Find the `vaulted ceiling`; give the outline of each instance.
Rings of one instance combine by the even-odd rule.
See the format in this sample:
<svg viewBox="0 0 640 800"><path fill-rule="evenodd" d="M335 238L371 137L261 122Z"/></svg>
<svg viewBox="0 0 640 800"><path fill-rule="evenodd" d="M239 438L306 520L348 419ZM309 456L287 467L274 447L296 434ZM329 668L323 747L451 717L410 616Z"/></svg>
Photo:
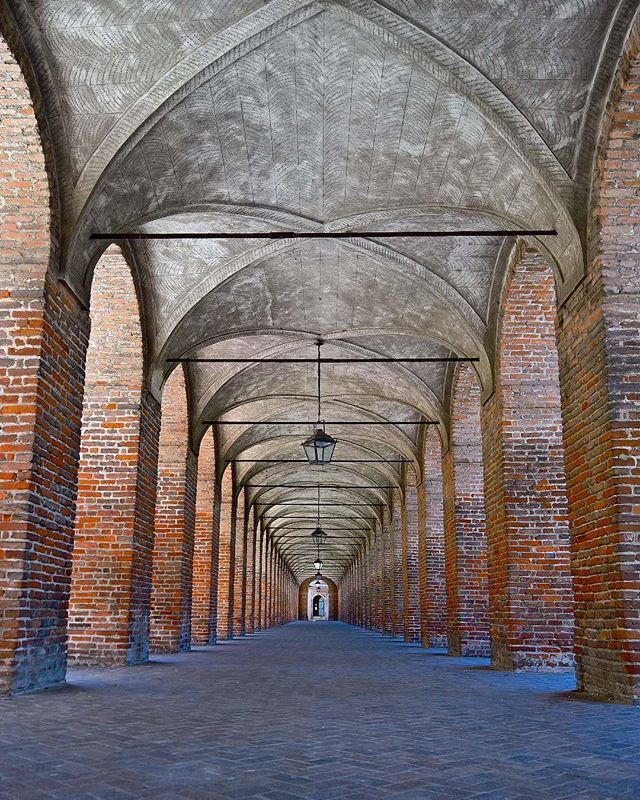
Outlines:
<svg viewBox="0 0 640 800"><path fill-rule="evenodd" d="M64 280L88 303L93 267L107 243L89 239L95 232L191 232L493 230L557 229L558 235L535 240L554 266L560 302L581 277L587 201L598 122L615 64L638 4L635 0L165 0L5 0L30 54L43 95L58 175ZM474 357L484 395L491 392L496 311L505 269L516 237L418 238L353 237L337 239L267 240L250 239L129 241L125 246L139 285L148 356L148 384L158 395L177 358L314 357L316 336L325 338L324 356ZM301 485L307 489L261 488L250 491L292 562L306 578L307 546L295 501L312 517L318 482L329 505L325 527L345 530L328 549L327 574L337 579L387 496L387 486L401 485L403 468L420 476L423 426L331 426L339 442L335 459L369 459L379 463L341 463L325 469L252 459L299 459L308 427L248 423L316 419L314 364L246 364L190 363L187 368L194 443L212 420L247 420L247 425L217 427L218 464L233 458L240 482ZM436 422L446 444L451 364L347 364L327 366L323 373L323 417L334 420Z"/></svg>

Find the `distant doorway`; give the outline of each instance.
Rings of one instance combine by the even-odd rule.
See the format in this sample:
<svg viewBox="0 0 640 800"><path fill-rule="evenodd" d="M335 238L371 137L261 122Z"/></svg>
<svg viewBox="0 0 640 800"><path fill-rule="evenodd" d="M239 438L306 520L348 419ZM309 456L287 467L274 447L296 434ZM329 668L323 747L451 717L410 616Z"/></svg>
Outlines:
<svg viewBox="0 0 640 800"><path fill-rule="evenodd" d="M313 599L313 617L325 617L325 601L322 595L315 595Z"/></svg>
<svg viewBox="0 0 640 800"><path fill-rule="evenodd" d="M324 581L314 580L310 585L308 591L308 619L314 621L329 620L329 590L328 586Z"/></svg>

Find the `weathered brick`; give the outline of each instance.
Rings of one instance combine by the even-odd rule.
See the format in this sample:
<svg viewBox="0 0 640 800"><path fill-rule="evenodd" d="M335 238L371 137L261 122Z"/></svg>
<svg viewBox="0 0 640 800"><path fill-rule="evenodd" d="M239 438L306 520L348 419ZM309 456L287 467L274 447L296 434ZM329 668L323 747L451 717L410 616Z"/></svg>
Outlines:
<svg viewBox="0 0 640 800"><path fill-rule="evenodd" d="M156 507L151 614L151 651L156 652L175 652L191 649L191 614L196 487L197 479L197 456L188 444L188 416L185 381L182 370L178 368L171 375L163 388L158 473L158 486Z"/></svg>
<svg viewBox="0 0 640 800"><path fill-rule="evenodd" d="M478 381L471 367L465 366L456 371L452 399L450 446L443 459L444 528L445 534L445 569L447 588L448 644L450 655L489 656L487 563L482 444L480 426L480 389Z"/></svg>
<svg viewBox="0 0 640 800"><path fill-rule="evenodd" d="M50 203L55 209L56 199L50 199L50 183L34 108L27 83L5 41L0 36L0 65L3 89L0 93L0 152L6 156L7 169L0 174L0 316L3 323L0 338L0 450L4 461L0 474L0 549L3 557L0 566L0 691L5 693L30 691L63 682L66 669L66 624L69 593L82 408L85 357L89 334L89 315L57 277L57 238L50 220ZM28 187L12 185L11 171L17 167Z"/></svg>
<svg viewBox="0 0 640 800"><path fill-rule="evenodd" d="M563 458L558 363L555 335L556 303L553 272L540 254L521 245L514 249L501 301L495 391L483 406L484 474L487 523L492 666L501 669L555 669L573 665L573 597L570 565L566 486Z"/></svg>
<svg viewBox="0 0 640 800"><path fill-rule="evenodd" d="M233 638L233 574L235 554L235 507L233 493L233 480L232 469L230 465L225 470L220 487L220 511L217 586L217 638L221 640Z"/></svg>
<svg viewBox="0 0 640 800"><path fill-rule="evenodd" d="M215 448L212 434L209 430L201 441L198 456L198 466L194 547L192 616L191 622L192 644L211 644L213 579L214 521L214 499L216 484L215 459Z"/></svg>
<svg viewBox="0 0 640 800"><path fill-rule="evenodd" d="M417 642L421 640L421 623L419 575L419 507L417 479L413 469L407 469L405 473L401 516L402 536L403 574L403 637L405 642Z"/></svg>
<svg viewBox="0 0 640 800"><path fill-rule="evenodd" d="M578 687L592 696L626 702L640 702L640 627L637 610L640 599L640 545L637 533L640 434L637 404L640 393L640 372L637 365L640 352L640 264L637 241L637 223L640 212L640 195L635 188L620 196L617 191L635 180L640 154L640 123L637 118L640 87L640 38L636 27L621 61L604 117L594 176L587 248L586 276L559 310L557 331L575 607L575 647Z"/></svg>
<svg viewBox="0 0 640 800"><path fill-rule="evenodd" d="M160 407L157 401L143 386L143 349L136 293L129 268L119 248L112 247L101 257L94 272L91 295L91 332L87 356L71 590L68 621L69 657L74 663L107 665L140 663L148 658L152 556L153 551Z"/></svg>

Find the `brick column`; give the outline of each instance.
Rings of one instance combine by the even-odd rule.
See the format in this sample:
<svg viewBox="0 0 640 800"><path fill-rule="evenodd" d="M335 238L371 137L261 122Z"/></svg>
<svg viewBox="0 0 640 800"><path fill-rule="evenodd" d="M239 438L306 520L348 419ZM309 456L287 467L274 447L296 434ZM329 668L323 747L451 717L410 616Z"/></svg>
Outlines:
<svg viewBox="0 0 640 800"><path fill-rule="evenodd" d="M272 624L271 618L272 598L272 543L271 538L267 532L265 544L266 545L265 554L265 628L270 628Z"/></svg>
<svg viewBox="0 0 640 800"><path fill-rule="evenodd" d="M575 648L579 688L594 697L637 703L640 699L640 543L638 535L640 421L638 416L640 332L640 272L637 223L640 213L640 198L637 186L640 163L640 68L638 32L636 28L621 63L605 116L596 166L589 233L586 277L558 311L558 340L576 623Z"/></svg>
<svg viewBox="0 0 640 800"><path fill-rule="evenodd" d="M367 548L368 544L365 542L360 559L360 628L367 628Z"/></svg>
<svg viewBox="0 0 640 800"><path fill-rule="evenodd" d="M492 666L501 669L547 669L572 667L573 611L565 476L564 472L557 353L555 339L555 297L553 273L540 254L519 246L514 253L501 304L498 365L495 391L481 409L485 459L485 488L487 519Z"/></svg>
<svg viewBox="0 0 640 800"><path fill-rule="evenodd" d="M339 619L344 622L351 624L351 567L349 567L340 585L340 600Z"/></svg>
<svg viewBox="0 0 640 800"><path fill-rule="evenodd" d="M160 408L158 403L143 387L142 340L135 289L128 266L119 248L112 246L99 260L94 273L91 297L91 332L87 356L71 588L68 625L70 661L85 664L134 664L148 659L150 598Z"/></svg>
<svg viewBox="0 0 640 800"><path fill-rule="evenodd" d="M236 495L236 524L234 568L233 579L234 596L233 613L233 633L235 637L243 636L245 632L246 592L246 558L247 524L246 492L244 488Z"/></svg>
<svg viewBox="0 0 640 800"><path fill-rule="evenodd" d="M387 560L388 544L387 540L388 534L385 524L384 508L380 524L379 545L379 574L380 610L379 629L382 634L387 633L388 601Z"/></svg>
<svg viewBox="0 0 640 800"><path fill-rule="evenodd" d="M359 610L358 612L359 624L361 628L366 627L367 621L366 597L365 593L366 575L365 564L366 544L365 544L358 560L358 604Z"/></svg>
<svg viewBox="0 0 640 800"><path fill-rule="evenodd" d="M280 561L277 549L274 552L274 590L273 613L273 625L277 627L280 623L280 584L281 580L280 571Z"/></svg>
<svg viewBox="0 0 640 800"><path fill-rule="evenodd" d="M436 430L426 433L423 455L423 481L419 489L418 498L420 531L424 538L424 556L420 556L421 584L421 644L426 647L447 647L447 610L445 580L445 555L441 441Z"/></svg>
<svg viewBox="0 0 640 800"><path fill-rule="evenodd" d="M64 682L66 667L66 614L70 580L85 359L89 333L89 316L56 276L47 274L50 260L55 263L57 243L52 238L49 221L49 184L36 120L27 84L4 40L0 36L0 62L4 79L0 85L0 155L2 162L0 178L0 316L2 331L0 367L0 444L4 465L0 475L0 517L2 524L2 562L0 569L0 693L31 691Z"/></svg>
<svg viewBox="0 0 640 800"><path fill-rule="evenodd" d="M374 551L374 579L375 601L374 631L382 632L382 588L381 565L381 547L382 531L380 521L377 519L375 528Z"/></svg>
<svg viewBox="0 0 640 800"><path fill-rule="evenodd" d="M350 621L353 626L357 625L357 560L352 563L350 571L351 574L350 579Z"/></svg>
<svg viewBox="0 0 640 800"><path fill-rule="evenodd" d="M209 594L210 604L208 632L208 644L213 645L217 642L218 620L218 596L219 590L218 586L220 551L220 534L222 518L222 506L223 488L222 481L216 474L214 487L213 506L210 575L210 590Z"/></svg>
<svg viewBox="0 0 640 800"><path fill-rule="evenodd" d="M197 457L188 445L188 429L187 404L184 377L181 369L176 369L165 384L162 400L162 418L158 467L158 487L155 520L150 646L153 652L176 652L190 649L190 641L196 482L197 478Z"/></svg>
<svg viewBox="0 0 640 800"><path fill-rule="evenodd" d="M421 633L419 579L419 567L418 502L418 490L415 485L416 479L413 470L408 471L402 505L403 548L403 636L405 642L419 642Z"/></svg>
<svg viewBox="0 0 640 800"><path fill-rule="evenodd" d="M278 624L284 624L284 571L282 559L279 555L279 565L278 578L279 582L278 601Z"/></svg>
<svg viewBox="0 0 640 800"><path fill-rule="evenodd" d="M274 626L275 610L275 560L276 552L273 540L271 538L269 545L269 588L268 595L269 609L268 620L270 628Z"/></svg>
<svg viewBox="0 0 640 800"><path fill-rule="evenodd" d="M362 562L363 568L363 626L366 630L370 628L371 609L370 598L370 586L371 582L370 571L370 559L371 547L369 538L371 534L369 533L364 549Z"/></svg>
<svg viewBox="0 0 640 800"><path fill-rule="evenodd" d="M369 576L368 591L369 613L368 626L370 630L375 630L376 624L376 585L375 562L376 538L375 527L370 533L368 566Z"/></svg>
<svg viewBox="0 0 640 800"><path fill-rule="evenodd" d="M254 505L251 509L248 515L248 537L246 551L246 586L245 609L245 627L246 633L253 633L255 624L254 615L255 590L256 554L256 514Z"/></svg>
<svg viewBox="0 0 640 800"><path fill-rule="evenodd" d="M267 627L267 561L268 539L267 531L263 529L262 548L262 560L261 595L261 626L263 630Z"/></svg>
<svg viewBox="0 0 640 800"><path fill-rule="evenodd" d="M263 626L263 619L264 597L263 586L264 564L264 531L262 523L260 521L257 536L257 562L256 585L256 615L255 630L262 630Z"/></svg>
<svg viewBox="0 0 640 800"><path fill-rule="evenodd" d="M457 370L452 403L451 445L443 460L445 547L445 563L446 567L449 653L453 655L474 656L489 656L489 646L487 566L482 447L480 425L480 389L472 367L466 366Z"/></svg>
<svg viewBox="0 0 640 800"><path fill-rule="evenodd" d="M359 582L359 573L360 569L359 554L354 561L353 570L353 604L354 626L360 626L360 613Z"/></svg>
<svg viewBox="0 0 640 800"><path fill-rule="evenodd" d="M385 618L383 634L393 635L393 623L395 602L394 577L394 536L391 515L391 510L390 506L383 506L383 539L385 546L385 562L384 566L385 578L384 600Z"/></svg>
<svg viewBox="0 0 640 800"><path fill-rule="evenodd" d="M232 469L229 465L225 471L222 479L219 536L217 602L217 637L220 641L232 638L233 566L234 552L233 541L235 537L235 510L233 494L233 480Z"/></svg>
<svg viewBox="0 0 640 800"><path fill-rule="evenodd" d="M277 548L274 547L274 583L273 606L272 613L273 625L276 626L279 624L279 603L280 581L280 571L279 556Z"/></svg>
<svg viewBox="0 0 640 800"><path fill-rule="evenodd" d="M400 489L391 491L392 512L390 520L393 546L393 593L394 601L392 627L392 633L394 637L403 635L404 627L404 564L403 541L402 510L402 503Z"/></svg>
<svg viewBox="0 0 640 800"><path fill-rule="evenodd" d="M209 644L211 639L212 585L212 549L214 534L214 498L216 482L215 469L215 451L212 431L208 430L201 442L198 460L198 467L194 553L192 617L192 643L204 645Z"/></svg>
<svg viewBox="0 0 640 800"><path fill-rule="evenodd" d="M350 582L350 621L353 626L357 625L357 559L352 563L350 571L351 573Z"/></svg>

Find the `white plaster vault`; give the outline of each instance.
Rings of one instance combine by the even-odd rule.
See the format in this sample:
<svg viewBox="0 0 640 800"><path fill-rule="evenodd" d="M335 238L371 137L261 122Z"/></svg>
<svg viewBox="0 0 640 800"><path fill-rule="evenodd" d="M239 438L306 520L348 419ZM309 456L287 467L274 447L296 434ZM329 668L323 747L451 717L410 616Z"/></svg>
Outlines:
<svg viewBox="0 0 640 800"><path fill-rule="evenodd" d="M21 36L42 94L56 173L63 278L83 302L89 303L92 269L107 243L89 241L91 232L252 231L281 230L557 229L558 235L536 241L555 268L560 303L582 275L587 201L599 120L613 70L638 7L637 0L120 0L0 0L3 20ZM323 355L474 356L484 395L491 393L497 300L515 237L457 239L223 240L136 241L124 247L140 293L149 387L159 395L176 357L314 356L316 335L326 338ZM236 464L240 482L304 484L308 489L255 489L266 515L282 514L271 526L281 542L300 529L300 509L277 503L306 500L305 514L314 517L315 483L364 486L357 489L323 489L322 499L372 505L335 506L326 528L357 529L368 536L390 485L401 484L401 466L383 460L410 459L419 475L423 430L417 426L331 427L339 442L335 458L380 458L379 464L343 464L320 470L300 464ZM188 365L192 441L196 448L208 420L315 420L315 368L311 365ZM323 372L324 415L327 419L437 421L446 446L451 368L441 364L328 365ZM217 428L218 465L232 458L300 458L308 428L247 425ZM327 575L338 580L360 534L326 546ZM303 575L314 549L292 538L286 552Z"/></svg>

